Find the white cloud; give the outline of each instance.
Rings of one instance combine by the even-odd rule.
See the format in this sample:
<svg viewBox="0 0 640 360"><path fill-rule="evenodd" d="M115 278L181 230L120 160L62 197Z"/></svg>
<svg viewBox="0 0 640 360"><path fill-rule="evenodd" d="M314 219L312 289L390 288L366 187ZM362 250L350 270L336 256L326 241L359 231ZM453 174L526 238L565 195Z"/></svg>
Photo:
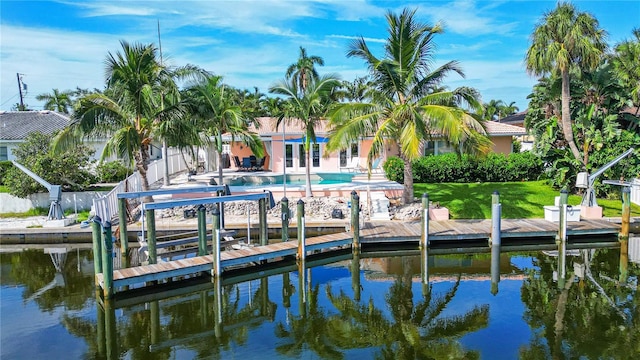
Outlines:
<svg viewBox="0 0 640 360"><path fill-rule="evenodd" d="M358 40L362 37L358 36L337 35L329 35L326 37L333 38L343 39L352 40ZM381 43L385 43L387 39L382 39L366 37L362 38L367 42Z"/></svg>
<svg viewBox="0 0 640 360"><path fill-rule="evenodd" d="M460 0L449 3L448 2L436 7L431 3L427 6L421 6L419 12L428 14L434 23L439 22L443 23L446 31L461 34L468 36L474 36L488 34L499 34L503 36L511 33L516 26L516 22L503 23L497 20L499 14L495 4L484 8L478 6L475 0Z"/></svg>

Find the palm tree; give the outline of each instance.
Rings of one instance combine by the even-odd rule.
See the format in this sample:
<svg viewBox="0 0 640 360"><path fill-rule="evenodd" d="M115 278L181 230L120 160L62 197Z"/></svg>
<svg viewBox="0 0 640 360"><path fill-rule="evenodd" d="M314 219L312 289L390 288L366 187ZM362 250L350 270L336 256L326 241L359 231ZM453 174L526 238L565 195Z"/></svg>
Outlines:
<svg viewBox="0 0 640 360"><path fill-rule="evenodd" d="M441 86L444 77L451 71L464 75L456 61L450 61L435 69L431 69L434 53L434 36L443 32L439 25L432 26L415 21L415 11L405 10L399 15L387 13L389 37L385 46L385 56L381 59L372 54L363 37L351 43L347 56L361 58L366 62L374 85L371 101L340 104L332 111L331 120L333 128L326 148L330 151L340 150L365 135L374 138L367 159L369 169L374 159L382 154L386 142L395 141L399 142L400 156L404 163L404 185L403 202L408 203L413 202L413 186L412 161L420 156L420 150L424 140L431 140L437 135L456 145L466 142L464 150L469 150L473 153L487 153L490 149L490 143L486 136L482 123L460 105L473 109L481 109L477 91L465 87L446 92Z"/></svg>
<svg viewBox="0 0 640 360"><path fill-rule="evenodd" d="M45 101L44 108L46 110L50 110L65 114L69 114L72 106L72 91L65 91L61 92L57 89L53 89L51 93L43 93L36 96L37 101Z"/></svg>
<svg viewBox="0 0 640 360"><path fill-rule="evenodd" d="M201 128L205 129L216 150L218 157L218 176L219 184L223 184L222 158L223 134L230 134L233 142L238 138L248 146L257 157L263 157L263 145L258 135L249 130L249 125L254 119L248 117L243 111L241 105L237 102L238 98L234 93L234 89L222 83L222 77L211 75L187 89L188 97L187 102L192 116L199 121Z"/></svg>
<svg viewBox="0 0 640 360"><path fill-rule="evenodd" d="M300 53L297 62L290 65L287 70L286 75L287 78L292 78L296 79L299 91L304 92L306 89L311 79L318 79L318 74L315 68L316 64L324 67L324 62L322 58L318 56L307 56L306 49L300 46Z"/></svg>
<svg viewBox="0 0 640 360"><path fill-rule="evenodd" d="M141 186L143 190L150 190L147 176L147 167L150 157L149 149L153 141L162 140L167 133L160 131L160 124L169 119L176 119L185 113L179 105L164 107L163 102L166 97L179 91L173 79L184 74L197 72L197 68L190 66L174 69L163 66L158 59L158 49L152 44L131 44L121 40L122 51L115 54L109 53L106 62L107 87L104 92L89 93L80 99L71 125L58 136L55 142L55 149L71 145L83 137L97 137L108 138L102 154L102 159L113 154L128 162L134 162L141 178ZM174 139L183 139L188 142L191 137L173 133Z"/></svg>
<svg viewBox="0 0 640 360"><path fill-rule="evenodd" d="M518 106L514 105L516 104L514 100L507 105L505 105L502 107L500 117L502 118L511 115L515 113L520 110L519 109Z"/></svg>
<svg viewBox="0 0 640 360"><path fill-rule="evenodd" d="M582 163L580 152L574 139L570 108L570 70L575 67L592 70L597 67L607 48L605 31L599 28L598 21L590 14L578 11L572 4L560 2L554 11L545 13L543 21L537 25L531 36L531 45L527 52L525 60L528 72L535 75L543 76L553 72L559 72L562 80L561 110L563 134L575 159Z"/></svg>
<svg viewBox="0 0 640 360"><path fill-rule="evenodd" d="M487 103L482 106L484 106L483 119L488 121L495 120L496 120L496 117L500 117L501 110L504 106L504 102L501 100L496 100L492 99Z"/></svg>
<svg viewBox="0 0 640 360"><path fill-rule="evenodd" d="M624 41L616 46L614 55L612 57L612 62L616 76L620 79L623 84L630 89L631 99L637 108L640 104L640 66L637 65L640 58L640 28L634 28L633 33L634 39ZM637 110L635 115L638 115Z"/></svg>
<svg viewBox="0 0 640 360"><path fill-rule="evenodd" d="M285 121L298 121L301 123L305 133L304 139L306 186L306 197L313 197L311 186L310 173L311 164L310 159L311 143L316 144L316 139L315 128L321 119L326 113L332 101L330 96L335 88L341 84L337 75L331 74L322 76L310 78L304 91L300 89L298 80L294 77L289 80L283 80L270 87L269 92L286 96L288 101L288 106L286 106L286 116L281 116L278 122Z"/></svg>

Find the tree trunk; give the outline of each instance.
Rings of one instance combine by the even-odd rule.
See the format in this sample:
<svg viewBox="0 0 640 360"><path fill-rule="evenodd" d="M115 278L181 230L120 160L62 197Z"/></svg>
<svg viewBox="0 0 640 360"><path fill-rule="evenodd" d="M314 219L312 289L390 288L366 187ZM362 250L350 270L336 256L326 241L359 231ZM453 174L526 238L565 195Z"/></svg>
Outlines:
<svg viewBox="0 0 640 360"><path fill-rule="evenodd" d="M412 165L411 161L403 157L404 165L404 183L403 200L403 204L408 204L412 203L414 198L413 183Z"/></svg>
<svg viewBox="0 0 640 360"><path fill-rule="evenodd" d="M561 99L562 115L561 113L562 121L562 128L564 136L569 145L571 151L575 159L584 165L584 163L579 151L575 142L573 133L570 109L570 82L568 69L562 70L562 90Z"/></svg>
<svg viewBox="0 0 640 360"><path fill-rule="evenodd" d="M306 197L313 197L311 186L310 171L311 165L309 159L310 161L310 149L305 148L305 162L306 188Z"/></svg>
<svg viewBox="0 0 640 360"><path fill-rule="evenodd" d="M218 135L218 145L216 148L217 153L218 157L218 183L219 185L223 185L223 173L222 152L223 147L222 140L222 135L220 132Z"/></svg>
<svg viewBox="0 0 640 360"><path fill-rule="evenodd" d="M150 188L147 176L147 164L149 159L148 146L146 145L141 146L139 154L136 157L136 168L138 169L140 177L142 191L149 191ZM153 202L153 198L150 196L146 196L141 199L144 203Z"/></svg>

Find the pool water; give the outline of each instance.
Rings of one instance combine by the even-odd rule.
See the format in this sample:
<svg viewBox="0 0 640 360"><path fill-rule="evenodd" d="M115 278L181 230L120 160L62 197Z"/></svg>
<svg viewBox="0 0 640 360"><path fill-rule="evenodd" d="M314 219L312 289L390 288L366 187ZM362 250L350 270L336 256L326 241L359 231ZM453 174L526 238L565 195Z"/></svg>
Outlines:
<svg viewBox="0 0 640 360"><path fill-rule="evenodd" d="M274 175L252 175L249 174L235 177L229 179L225 179L226 183L231 186L245 186L268 185L280 185L284 184L284 174ZM312 185L323 184L338 184L349 183L352 181L354 174L344 173L315 173L310 176ZM304 174L286 174L286 185L306 185L306 179Z"/></svg>
<svg viewBox="0 0 640 360"><path fill-rule="evenodd" d="M0 254L2 272L0 297L0 358L66 358L188 359L199 358L242 359L374 359L448 358L453 359L512 359L583 358L632 359L639 353L640 315L638 284L640 265L634 260L623 268L619 249L589 249L573 253L567 260L565 283L558 282L558 259L550 252L504 252L496 256L481 253L429 256L423 271L424 258L417 252L413 255L377 257L347 253L338 258L321 260L325 265L298 268L294 262L283 268L248 274L231 274L221 283L209 279L193 280L187 288L169 288L155 297L111 301L104 310L94 296L92 253L86 250L72 250L57 259L59 271L54 266L51 255L40 249Z"/></svg>

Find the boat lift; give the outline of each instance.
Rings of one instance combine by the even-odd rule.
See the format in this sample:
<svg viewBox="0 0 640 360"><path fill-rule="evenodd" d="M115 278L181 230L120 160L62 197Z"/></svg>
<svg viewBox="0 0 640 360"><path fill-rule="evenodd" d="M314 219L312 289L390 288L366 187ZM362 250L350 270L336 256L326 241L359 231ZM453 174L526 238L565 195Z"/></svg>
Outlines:
<svg viewBox="0 0 640 360"><path fill-rule="evenodd" d="M33 179L45 187L49 192L49 199L51 202L47 220L60 220L65 218L64 213L61 206L61 185L53 185L48 182L24 166L13 160L11 160L12 164L28 175Z"/></svg>
<svg viewBox="0 0 640 360"><path fill-rule="evenodd" d="M622 160L626 157L633 153L634 148L630 148L622 154L600 168L590 175L586 172L581 172L577 174L576 183L576 188L585 188L585 190L581 204L581 206L592 207L597 206L597 202L595 194L594 184L597 177L616 164Z"/></svg>

